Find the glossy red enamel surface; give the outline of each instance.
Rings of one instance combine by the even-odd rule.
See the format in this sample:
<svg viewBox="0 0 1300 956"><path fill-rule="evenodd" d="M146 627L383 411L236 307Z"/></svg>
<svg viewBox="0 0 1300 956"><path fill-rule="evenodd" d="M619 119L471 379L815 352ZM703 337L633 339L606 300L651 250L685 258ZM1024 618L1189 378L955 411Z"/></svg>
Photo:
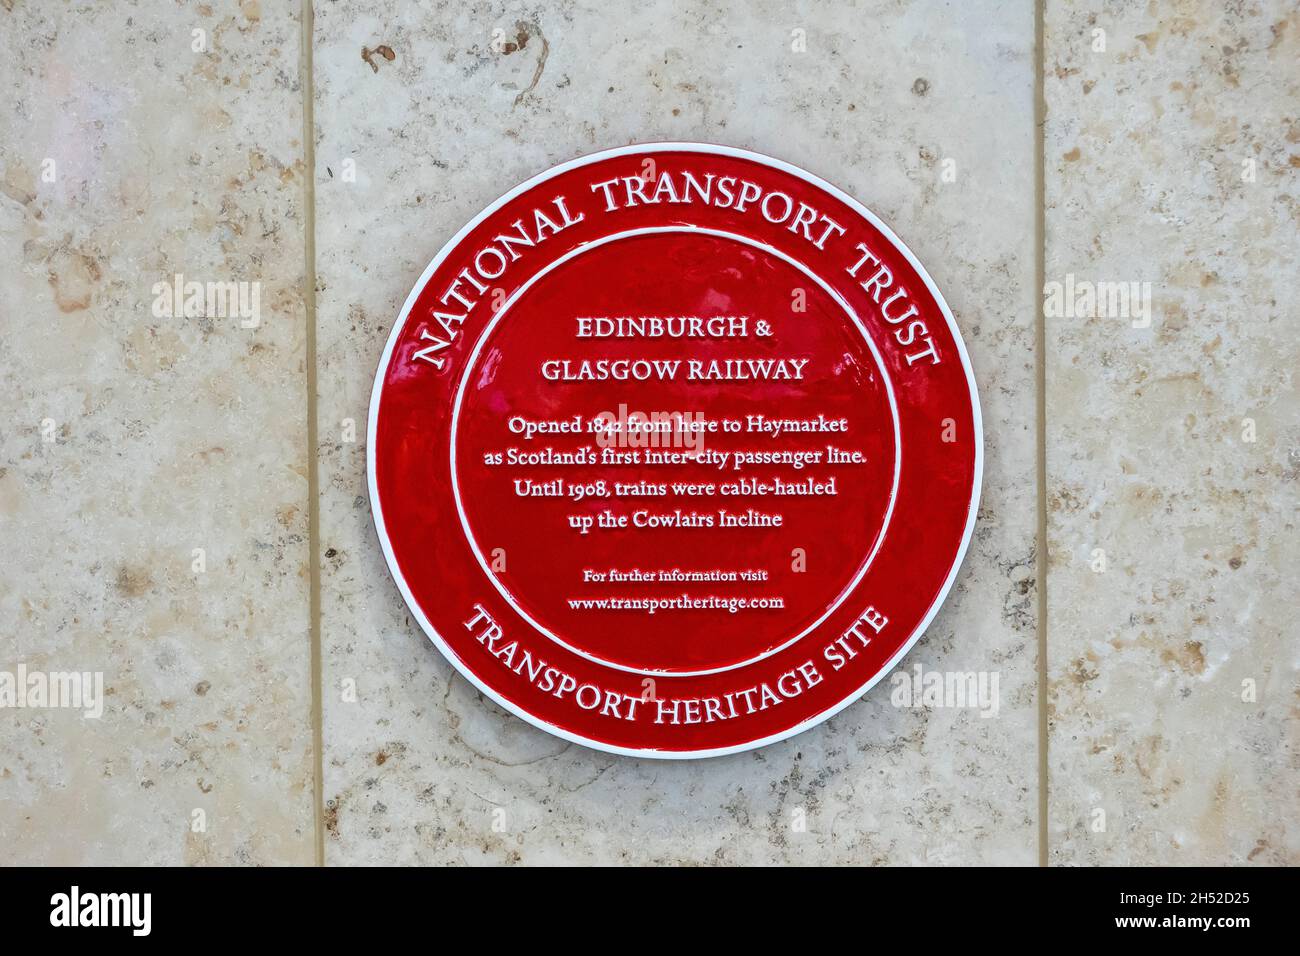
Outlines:
<svg viewBox="0 0 1300 956"><path fill-rule="evenodd" d="M809 727L864 692L918 636L946 592L970 534L981 460L978 412L969 366L946 308L902 247L851 200L792 167L739 151L684 145L656 145L598 154L553 170L499 201L441 252L405 307L381 365L371 409L370 480L376 524L395 578L429 638L477 685L515 713L550 731L604 749L657 756L699 756L745 749ZM591 422L637 415L685 417L698 433L619 442L592 431ZM713 320L685 337L647 334L645 318ZM589 322L599 317L642 319L623 336L598 337ZM830 423L771 435L773 422Z"/></svg>

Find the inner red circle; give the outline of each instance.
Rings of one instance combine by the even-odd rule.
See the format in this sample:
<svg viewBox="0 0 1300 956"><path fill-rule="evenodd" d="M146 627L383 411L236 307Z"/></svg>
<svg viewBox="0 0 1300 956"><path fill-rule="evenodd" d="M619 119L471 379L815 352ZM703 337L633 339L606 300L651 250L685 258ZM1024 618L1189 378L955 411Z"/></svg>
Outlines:
<svg viewBox="0 0 1300 956"><path fill-rule="evenodd" d="M519 610L557 640L590 657L630 669L678 672L729 668L767 654L817 623L853 583L882 533L893 489L896 446L887 386L861 331L842 306L803 271L773 253L735 239L696 232L669 232L624 237L582 251L534 282L488 330L465 374L457 421L454 478L467 531L486 572ZM844 422L843 430L772 433L758 426L765 422ZM735 453L807 452L807 463L735 463ZM599 435L588 424L599 417L636 430ZM642 431L637 415L671 428L685 421L688 431ZM612 324L627 337L601 335L600 319L635 321ZM664 457L694 453L707 456L663 465ZM830 446L861 461L829 461ZM520 432L527 424L575 431ZM656 318L664 321L661 337L646 334ZM572 464L565 455L595 458ZM695 318L705 330L692 337Z"/></svg>

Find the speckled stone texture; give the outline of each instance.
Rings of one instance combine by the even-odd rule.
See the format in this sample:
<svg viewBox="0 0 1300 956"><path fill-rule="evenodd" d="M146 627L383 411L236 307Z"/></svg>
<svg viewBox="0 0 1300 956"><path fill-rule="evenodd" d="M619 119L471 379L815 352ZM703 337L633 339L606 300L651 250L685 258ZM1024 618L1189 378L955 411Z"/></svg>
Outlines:
<svg viewBox="0 0 1300 956"><path fill-rule="evenodd" d="M0 863L312 863L319 832L326 863L1035 863L1039 854L1035 417L1041 398L1047 417L1048 860L1056 864L1298 863L1297 800L1296 488L1300 473L1296 259L1300 252L1300 10L1286 1L1045 2L1045 75L1035 76L1033 3L564 2L540 4L337 0L315 3L313 84L302 82L300 2L94 3L0 0L0 251L7 268L0 286L0 671L102 671L107 698L99 720L68 709L0 708ZM983 404L987 460L979 525L953 594L903 667L998 673L1000 711L895 708L885 684L817 729L754 753L691 763L640 761L596 753L546 735L488 703L446 663L409 618L374 538L365 485L366 415L375 366L403 300L428 261L462 224L511 186L549 166L608 146L667 139L721 142L787 159L845 188L893 226L945 292L970 350ZM1086 283L1139 282L1135 310L1053 310L1046 319L1046 393L1034 394L1036 210L1044 202L1046 280L1080 292ZM156 283L256 282L258 322L227 314L158 314ZM324 806L314 818L309 531L313 506L320 519ZM315 191L318 448L308 449L305 270ZM1035 194L1034 93L1045 95L1044 196ZM315 167L301 138L307 96L315 108Z"/></svg>
<svg viewBox="0 0 1300 956"><path fill-rule="evenodd" d="M304 345L300 22L280 4L78 4L0 0L0 254L6 267L0 285L0 376L4 413L0 420L0 670L102 671L106 700L100 720L66 709L0 708L0 862L54 864L301 863L313 860L307 550L308 511ZM194 282L259 282L259 327L245 329L241 316L157 316L154 286L179 274Z"/></svg>
<svg viewBox="0 0 1300 956"><path fill-rule="evenodd" d="M1027 3L980 5L721 3L410 4L387 0L316 5L315 79L324 730L325 855L327 863L1033 863L1037 853L1034 421L1033 7ZM974 541L949 602L905 664L999 673L1002 706L996 719L968 710L910 710L891 706L886 685L815 730L757 752L699 762L641 761L597 753L546 735L492 705L455 673L411 621L380 554L367 504L364 424L376 362L403 300L429 260L462 224L512 185L560 161L629 141L708 140L764 152L800 165L848 190L891 224L925 264L950 302L970 351L980 386L987 440L983 503Z"/></svg>
<svg viewBox="0 0 1300 956"><path fill-rule="evenodd" d="M1296 495L1300 464L1296 334L1298 218L1300 12L1291 2L1051 3L1046 8L1046 279L1150 282L1150 324L1110 315L1047 318L1048 479L1049 483L1050 858L1062 864L1293 864L1300 860L1296 815L1297 770Z"/></svg>

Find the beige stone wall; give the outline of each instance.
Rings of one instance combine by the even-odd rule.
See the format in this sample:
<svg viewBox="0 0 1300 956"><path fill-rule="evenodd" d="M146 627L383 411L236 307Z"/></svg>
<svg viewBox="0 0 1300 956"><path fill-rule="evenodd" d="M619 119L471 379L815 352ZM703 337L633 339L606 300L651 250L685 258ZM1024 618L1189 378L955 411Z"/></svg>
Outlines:
<svg viewBox="0 0 1300 956"><path fill-rule="evenodd" d="M0 279L0 669L103 672L104 714L0 707L0 863L1005 863L1296 863L1296 495L1300 442L1296 387L1300 19L1291 3L860 3L698 2L514 4L384 0L301 3L0 3L0 253L9 267ZM999 713L893 707L884 686L814 730L754 753L680 764L611 757L548 736L495 707L452 671L409 618L375 542L365 486L365 418L375 366L399 307L428 260L463 223L512 185L556 163L609 146L662 139L711 141L756 150L801 165L854 195L895 228L943 289L969 348L983 403L987 456L979 525L953 594L902 666L999 674ZM183 280L251 283L257 317L166 314L158 289ZM1137 291L1128 302L1082 311L1041 295L1040 284Z"/></svg>

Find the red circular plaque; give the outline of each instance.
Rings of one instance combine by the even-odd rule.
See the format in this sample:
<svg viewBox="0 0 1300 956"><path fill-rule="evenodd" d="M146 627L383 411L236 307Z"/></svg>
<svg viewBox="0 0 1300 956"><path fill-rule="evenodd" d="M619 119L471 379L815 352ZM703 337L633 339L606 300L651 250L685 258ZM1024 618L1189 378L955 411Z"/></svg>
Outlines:
<svg viewBox="0 0 1300 956"><path fill-rule="evenodd" d="M407 299L379 366L369 414L369 485L376 527L390 569L416 620L455 668L503 707L549 732L601 750L653 757L700 757L741 751L788 737L823 721L862 695L898 661L928 625L951 586L973 530L982 468L981 422L970 364L950 311L922 266L882 222L838 189L784 162L726 147L672 143L614 149L563 164L515 188L470 222L439 252Z"/></svg>

